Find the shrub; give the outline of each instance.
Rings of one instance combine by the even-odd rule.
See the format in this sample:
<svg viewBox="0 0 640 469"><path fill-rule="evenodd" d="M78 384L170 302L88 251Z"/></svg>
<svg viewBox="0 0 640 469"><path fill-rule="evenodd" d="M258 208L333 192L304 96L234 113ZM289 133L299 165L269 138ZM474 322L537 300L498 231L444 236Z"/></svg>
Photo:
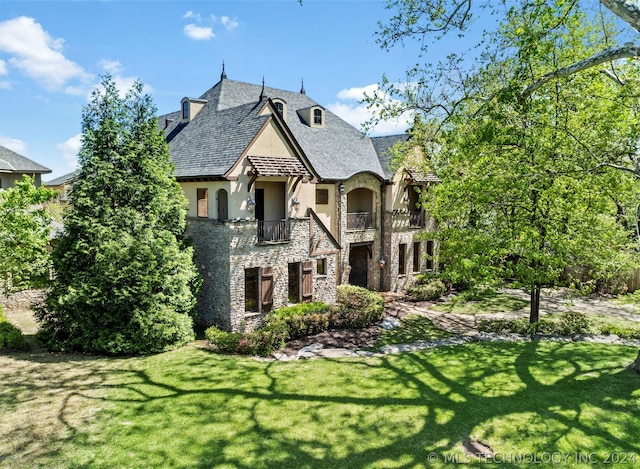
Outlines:
<svg viewBox="0 0 640 469"><path fill-rule="evenodd" d="M557 322L546 320L542 320L536 323L531 323L526 319L500 319L480 320L478 323L478 330L482 332L505 333L534 334L555 334L571 336L571 335L582 334L590 332L591 327L591 323L585 313L573 312L562 313Z"/></svg>
<svg viewBox="0 0 640 469"><path fill-rule="evenodd" d="M600 328L600 332L603 334L610 335L614 334L622 338L627 339L640 339L640 329L632 328L624 328L616 326L610 325L605 325Z"/></svg>
<svg viewBox="0 0 640 469"><path fill-rule="evenodd" d="M590 332L591 326L591 322L585 313L571 311L564 313L560 316L556 332L563 335L569 335L582 334Z"/></svg>
<svg viewBox="0 0 640 469"><path fill-rule="evenodd" d="M341 285L337 287L337 306L331 315L330 326L340 328L356 328L365 327L382 319L384 312L384 301L380 295L365 288L351 285Z"/></svg>
<svg viewBox="0 0 640 469"><path fill-rule="evenodd" d="M274 311L273 311L272 315L279 316L277 317L286 318L295 315L303 315L319 313L328 313L331 308L328 304L321 302L315 301L317 302L301 303L291 306L280 308Z"/></svg>
<svg viewBox="0 0 640 469"><path fill-rule="evenodd" d="M309 303L302 303L292 306L277 309L264 320L268 321L272 319L269 318L280 318L285 321L289 334L289 338L294 339L316 334L328 329L330 316L331 306L322 302L313 302Z"/></svg>
<svg viewBox="0 0 640 469"><path fill-rule="evenodd" d="M521 318L523 319L498 319L480 320L478 323L478 330L482 332L489 332L502 334L507 333L530 334L540 333L544 332L547 327L547 323L542 321L535 323L530 323L527 319Z"/></svg>
<svg viewBox="0 0 640 469"><path fill-rule="evenodd" d="M9 322L3 321L0 324L0 348L4 348L14 350L23 349L26 343L24 336L20 330Z"/></svg>
<svg viewBox="0 0 640 469"><path fill-rule="evenodd" d="M264 325L255 331L246 333L228 332L221 330L214 326L210 327L205 331L205 335L215 350L221 353L223 353L267 356L284 346L288 337L288 332L286 323L282 318L273 317L273 316L266 320Z"/></svg>
<svg viewBox="0 0 640 469"><path fill-rule="evenodd" d="M446 290L446 288L443 282L439 280L432 280L428 283L424 284L416 284L409 286L406 290L407 293L419 301L433 301L440 298Z"/></svg>

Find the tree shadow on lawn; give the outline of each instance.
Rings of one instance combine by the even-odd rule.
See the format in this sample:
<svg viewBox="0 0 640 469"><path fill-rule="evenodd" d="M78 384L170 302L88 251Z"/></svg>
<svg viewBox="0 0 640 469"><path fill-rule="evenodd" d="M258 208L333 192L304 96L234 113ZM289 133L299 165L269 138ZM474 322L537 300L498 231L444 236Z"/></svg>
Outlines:
<svg viewBox="0 0 640 469"><path fill-rule="evenodd" d="M595 344L529 343L478 344L360 360L315 360L291 362L263 362L237 357L225 357L189 348L142 359L98 360L96 364L60 359L59 365L83 370L59 382L42 378L34 394L55 394L60 387L68 396L61 401L57 417L66 431L52 436L54 452L43 452L42 457L56 466L127 467L411 467L446 467L445 458L463 457L462 442L478 439L500 454L565 453L623 452L640 454L640 443L632 436L640 434L639 375L622 370L624 362L633 360L636 349ZM49 362L36 357L24 376L11 376L0 397L2 408L29 397L20 393ZM73 404L80 399L103 411L84 420L74 415Z"/></svg>

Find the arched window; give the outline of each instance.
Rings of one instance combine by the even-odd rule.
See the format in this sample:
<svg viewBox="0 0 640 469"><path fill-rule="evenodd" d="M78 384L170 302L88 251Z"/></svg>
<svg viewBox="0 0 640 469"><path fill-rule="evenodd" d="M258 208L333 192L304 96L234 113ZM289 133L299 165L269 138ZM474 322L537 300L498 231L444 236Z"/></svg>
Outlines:
<svg viewBox="0 0 640 469"><path fill-rule="evenodd" d="M182 104L182 120L189 119L189 103L186 99Z"/></svg>
<svg viewBox="0 0 640 469"><path fill-rule="evenodd" d="M314 115L314 124L321 125L323 124L322 119L322 111L319 109L315 109L313 113Z"/></svg>
<svg viewBox="0 0 640 469"><path fill-rule="evenodd" d="M284 107L283 103L279 102L275 102L275 106L279 114L283 117L284 117Z"/></svg>

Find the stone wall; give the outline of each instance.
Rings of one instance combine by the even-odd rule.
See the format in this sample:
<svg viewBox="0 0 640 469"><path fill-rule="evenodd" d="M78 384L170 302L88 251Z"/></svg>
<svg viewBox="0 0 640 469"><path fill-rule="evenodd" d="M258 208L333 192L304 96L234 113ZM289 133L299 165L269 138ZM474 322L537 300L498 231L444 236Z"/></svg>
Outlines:
<svg viewBox="0 0 640 469"><path fill-rule="evenodd" d="M32 309L33 305L41 302L45 296L45 290L27 290L8 295L5 295L4 292L0 291L0 304L4 311L16 311Z"/></svg>
<svg viewBox="0 0 640 469"><path fill-rule="evenodd" d="M189 219L189 235L193 239L196 251L196 260L203 282L198 299L198 323L204 326L217 325L226 330L252 330L259 325L265 313L245 312L245 269L269 266L273 268L273 309L289 305L288 296L288 264L321 258L326 259L326 275L318 275L314 265L314 284L313 299L335 304L336 272L337 268L336 255L337 249L325 237L321 239L320 234L311 232L310 218L290 219L291 236L288 242L257 243L257 222L249 220L218 222L213 219ZM310 255L311 243L315 241L317 252L314 256Z"/></svg>
<svg viewBox="0 0 640 469"><path fill-rule="evenodd" d="M232 222L219 222L213 219L195 218L189 217L187 235L193 239L195 251L195 260L203 282L198 295L198 314L195 321L203 326L217 325L225 329L231 329L231 324L229 319L230 301L229 295L230 287L230 269L229 252L230 226L236 224Z"/></svg>

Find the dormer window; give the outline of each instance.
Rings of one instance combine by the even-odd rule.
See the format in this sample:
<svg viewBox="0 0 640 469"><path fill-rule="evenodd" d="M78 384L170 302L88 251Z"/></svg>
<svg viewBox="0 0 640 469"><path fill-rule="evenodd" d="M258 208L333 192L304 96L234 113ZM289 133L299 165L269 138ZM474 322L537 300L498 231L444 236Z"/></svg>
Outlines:
<svg viewBox="0 0 640 469"><path fill-rule="evenodd" d="M277 99L273 99L273 102L277 112L279 113L282 118L286 120L286 102L283 100L276 98Z"/></svg>
<svg viewBox="0 0 640 469"><path fill-rule="evenodd" d="M184 97L181 102L181 119L182 123L188 122L194 119L199 112L200 112L207 102L206 100L193 98Z"/></svg>
<svg viewBox="0 0 640 469"><path fill-rule="evenodd" d="M298 110L297 113L308 126L316 128L325 128L325 113L323 108L318 105L311 106L313 107Z"/></svg>

